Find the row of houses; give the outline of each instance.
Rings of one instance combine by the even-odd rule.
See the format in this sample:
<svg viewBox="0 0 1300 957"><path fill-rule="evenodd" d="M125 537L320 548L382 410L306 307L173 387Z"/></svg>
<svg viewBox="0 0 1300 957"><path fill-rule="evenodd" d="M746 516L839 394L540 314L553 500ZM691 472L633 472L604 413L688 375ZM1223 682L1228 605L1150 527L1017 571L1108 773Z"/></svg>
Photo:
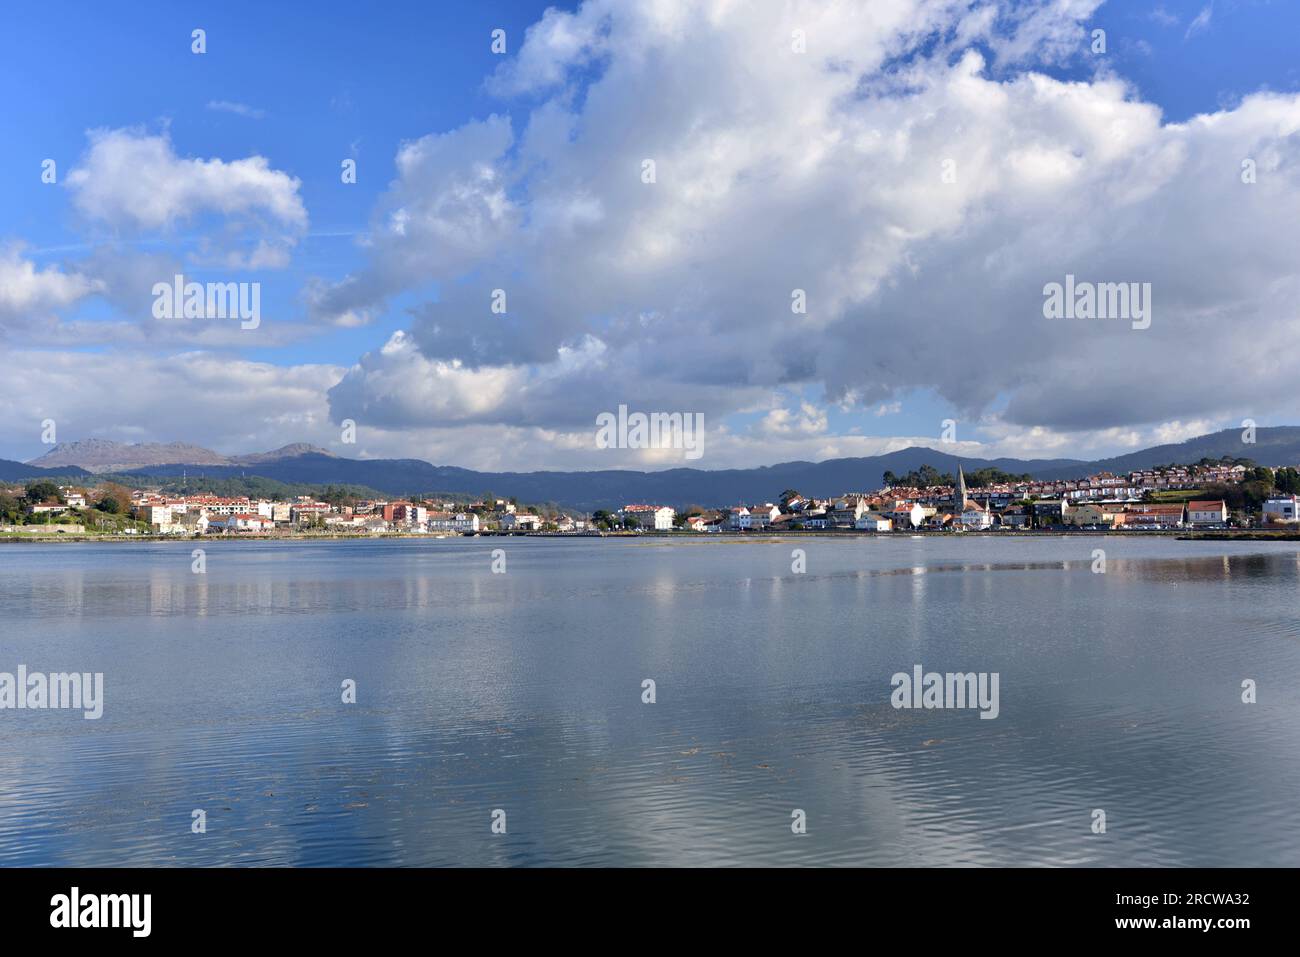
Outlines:
<svg viewBox="0 0 1300 957"><path fill-rule="evenodd" d="M1194 501L1187 503L1148 503L1123 500L1081 500L1068 497L1017 503L997 502L996 496L987 496L982 500L967 489L963 470L959 466L956 485L944 494L909 497L890 497L895 488L873 493L850 493L835 499L818 500L791 493L780 506L771 502L740 505L714 512L689 516L684 522L685 529L698 532L848 529L877 532L929 529L982 530L994 528L1060 527L1167 528L1224 526L1228 520L1228 508L1223 500ZM674 510L666 506L627 505L618 514L646 529L668 529L674 526ZM1300 515L1293 501L1290 514Z"/></svg>
<svg viewBox="0 0 1300 957"><path fill-rule="evenodd" d="M687 520L687 527L697 531L810 529L850 529L876 532L957 529L975 531L995 528L1070 527L1176 528L1224 526L1229 518L1225 501L1196 501L1185 504L1150 504L1123 502L1073 503L1067 499L994 509L970 499L962 507L943 509L913 501L895 501L875 510L862 498L836 501L831 507L783 512L774 504L730 508L718 517L697 516ZM1300 514L1300 507L1293 505L1292 514Z"/></svg>
<svg viewBox="0 0 1300 957"><path fill-rule="evenodd" d="M1139 470L1120 476L1103 472L1080 479L1022 483L1013 486L1013 492L1023 497L1030 496L1064 498L1075 500L1090 498L1113 500L1129 500L1138 498L1150 491L1173 490L1188 490L1207 485L1227 485L1241 483L1249 472L1244 465L1217 465L1177 467L1162 469Z"/></svg>
<svg viewBox="0 0 1300 957"><path fill-rule="evenodd" d="M1079 479L1002 483L969 490L969 497L993 508L1000 508L1012 502L1029 498L1077 501L1140 501L1151 491L1192 490L1203 486L1238 484L1246 478L1249 470L1243 465L1215 465L1178 467L1134 471L1124 475L1102 472ZM939 505L945 502L951 503L956 490L954 486L932 486L924 488L910 488L895 486L884 490L887 494L914 499L925 505Z"/></svg>
<svg viewBox="0 0 1300 957"><path fill-rule="evenodd" d="M688 517L682 527L701 532L800 529L850 529L876 531L959 528L970 530L1067 526L1148 528L1210 527L1226 525L1229 511L1223 499L1164 504L1119 500L1081 501L1068 498L1000 505L965 492L963 483L953 490L951 501L892 498L878 494L857 493L826 500L792 498L783 507L771 502L738 506ZM506 531L538 531L545 525L560 531L585 531L589 523L560 515L549 521L504 502L501 511L482 516L477 512L444 510L404 501L367 503L338 507L304 498L289 503L201 495L169 499L137 493L141 497L131 505L131 515L162 534L263 533L285 526L317 526L327 530L368 532L419 531L471 534L490 528ZM616 514L643 529L661 531L675 528L676 511L670 506L629 503ZM1262 519L1266 524L1300 523L1300 496L1280 496L1264 502ZM35 505L32 510L78 507L70 495L66 505Z"/></svg>
<svg viewBox="0 0 1300 957"><path fill-rule="evenodd" d="M379 533L392 531L473 534L487 528L514 531L538 530L548 521L539 515L520 511L514 502L476 503L468 508L451 503L423 503L408 501L363 501L350 505L333 505L304 496L290 502L198 495L169 498L152 493L136 491L129 509L132 517L149 525L158 534L266 533L281 528L315 528L338 532ZM584 529L586 524L560 514L549 519L549 526L564 532Z"/></svg>
<svg viewBox="0 0 1300 957"><path fill-rule="evenodd" d="M955 485L920 489L893 487L818 500L791 493L779 505L769 502L739 505L682 518L683 529L701 532L802 529L850 529L881 532L897 530L1018 528L1071 526L1153 528L1226 525L1229 515L1223 500L1165 504L1140 501L1149 482L1169 484L1190 480L1239 480L1247 473L1243 465L1130 473L1126 478L1105 473L1069 482L1013 484L968 490L960 467ZM494 500L469 504L421 501L363 501L338 506L301 496L290 502L202 494L173 497L138 490L131 495L130 514L160 534L261 533L291 527L356 532L412 531L471 535L481 530L522 531L586 531L591 523L562 515L541 516L518 508L514 502ZM671 506L641 503L625 505L617 514L623 524L656 531L673 530L679 519ZM1262 508L1265 523L1300 523L1300 505L1296 496L1271 498ZM55 513L86 506L86 495L74 488L60 489L61 502L37 503L31 511ZM1052 491L1056 496L1032 500L1031 493Z"/></svg>
<svg viewBox="0 0 1300 957"><path fill-rule="evenodd" d="M1183 504L1112 501L1043 500L997 507L965 493L964 482L955 491L952 501L935 505L912 499L853 494L830 500L792 499L783 508L773 503L742 505L685 518L683 529L701 532L851 529L876 532L951 529L974 530L1041 527L1177 528L1226 526L1229 516L1224 500L1199 500ZM132 515L162 534L263 533L285 526L315 525L328 530L369 532L416 531L473 534L489 526L504 531L538 531L544 526L542 516L506 508L484 521L477 512L437 510L407 502L379 503L364 510L304 500L289 503L196 497L164 501L144 501L131 505ZM617 511L620 518L646 530L665 531L675 528L676 511L668 505L630 504ZM1265 523L1300 523L1300 496L1270 498L1262 508ZM560 531L586 531L586 522L558 515L548 526Z"/></svg>

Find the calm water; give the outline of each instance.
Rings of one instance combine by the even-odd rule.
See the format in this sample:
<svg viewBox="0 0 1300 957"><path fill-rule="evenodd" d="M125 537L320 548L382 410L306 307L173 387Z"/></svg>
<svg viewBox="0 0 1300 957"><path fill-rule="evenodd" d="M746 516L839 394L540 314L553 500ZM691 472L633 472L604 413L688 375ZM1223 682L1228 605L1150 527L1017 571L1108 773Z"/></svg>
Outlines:
<svg viewBox="0 0 1300 957"><path fill-rule="evenodd" d="M71 711L0 711L0 864L49 865L648 865L1300 865L1300 556L1288 546L1139 539L851 539L778 542L452 539L424 541L207 544L207 575L191 574L191 544L0 545L0 671L104 671L106 707L97 723ZM1001 716L981 721L976 711L894 710L889 676L918 664L935 671L999 672ZM1259 681L1258 704L1241 703L1242 679ZM791 834L792 809L807 811L808 834ZM358 703L342 705L340 682L356 679ZM207 810L207 834L191 834L192 809ZM807 551L807 573L791 574L793 547ZM508 834L490 833L494 808L506 810ZM1091 834L1092 809L1106 810L1107 834ZM641 703L642 679L657 681L657 704ZM507 573L490 572L494 547L506 549ZM1091 572L1096 547L1107 550L1106 574Z"/></svg>

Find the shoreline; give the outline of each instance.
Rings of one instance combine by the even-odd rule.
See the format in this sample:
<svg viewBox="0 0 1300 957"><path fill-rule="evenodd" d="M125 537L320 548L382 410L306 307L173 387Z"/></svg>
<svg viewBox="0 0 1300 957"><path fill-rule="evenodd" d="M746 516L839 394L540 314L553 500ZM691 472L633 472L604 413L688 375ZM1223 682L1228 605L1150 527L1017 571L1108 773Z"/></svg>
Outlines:
<svg viewBox="0 0 1300 957"><path fill-rule="evenodd" d="M732 531L711 533L676 531L610 532L537 532L489 531L473 534L451 533L422 533L342 534L296 533L183 536L165 535L60 534L14 533L0 534L0 543L198 543L415 540L434 540L464 538L593 539L626 539L703 542L716 541L770 541L775 538L842 538L857 537L879 539L904 538L933 538L937 539L974 538L1115 537L1165 537L1183 541L1217 541L1300 542L1300 531L1273 532L1255 529L1198 531L1183 529L1145 530L1057 529L992 531L988 530L959 532L918 530L882 532L851 529L825 530Z"/></svg>

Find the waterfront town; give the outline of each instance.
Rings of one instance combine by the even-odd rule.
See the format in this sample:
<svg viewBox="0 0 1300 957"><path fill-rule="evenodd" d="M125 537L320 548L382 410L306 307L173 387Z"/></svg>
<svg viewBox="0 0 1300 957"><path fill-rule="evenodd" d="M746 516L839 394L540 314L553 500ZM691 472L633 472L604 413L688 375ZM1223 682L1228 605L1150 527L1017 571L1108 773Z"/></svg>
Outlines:
<svg viewBox="0 0 1300 957"><path fill-rule="evenodd" d="M1077 480L1034 481L984 469L968 479L960 466L956 478L927 467L903 477L885 474L882 488L828 498L806 497L794 489L784 490L776 500L710 507L628 502L620 508L580 514L555 506L522 505L516 500L485 496L477 500L453 501L424 497L388 500L355 497L333 487L319 499L310 495L273 497L223 496L207 492L175 494L156 488L130 488L111 482L99 487L60 486L48 481L0 489L0 534L104 534L175 536L581 534L797 532L957 532L1059 530L1154 531L1296 526L1300 521L1300 474L1295 467L1272 469L1240 464L1205 462L1196 466L1172 466L1116 476L1105 472Z"/></svg>

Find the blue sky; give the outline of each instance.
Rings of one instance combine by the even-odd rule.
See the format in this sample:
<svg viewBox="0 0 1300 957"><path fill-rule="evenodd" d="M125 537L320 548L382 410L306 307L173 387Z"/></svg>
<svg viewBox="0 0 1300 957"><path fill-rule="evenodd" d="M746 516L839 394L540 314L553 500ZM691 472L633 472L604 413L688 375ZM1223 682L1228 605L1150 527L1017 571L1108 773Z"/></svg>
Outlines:
<svg viewBox="0 0 1300 957"><path fill-rule="evenodd" d="M0 153L5 239L20 235L40 262L57 262L87 237L71 224L63 191L30 189L32 159L77 157L86 147L85 131L97 127L168 127L179 151L204 158L263 155L301 180L303 198L313 225L293 263L264 294L292 307L296 287L311 275L343 276L355 262L354 239L367 228L370 210L392 175L396 144L503 107L483 90L483 79L497 63L486 38L497 27L519 37L548 5L543 3L459 4L453 16L437 16L437 6L424 3L381 4L363 12L351 2L313 4L314 14L260 3L210 3L180 7L173 3L75 4L76 20L52 31L48 13L35 6L22 7L0 43L4 88L20 92L0 117L0 139L22 147ZM362 334L341 332L300 342L293 351L259 350L262 361L285 364L307 360L350 362L376 338L374 328ZM344 189L338 178L339 162L349 156L358 160L358 181ZM191 53L191 30L203 27L211 40L203 57ZM181 230L162 241L177 242L197 230ZM252 113L229 112L216 104L246 106ZM399 317L382 328L397 328Z"/></svg>
<svg viewBox="0 0 1300 957"><path fill-rule="evenodd" d="M1243 0L1043 4L1005 0L994 26L980 26L979 4L924 4L898 22L822 24L804 6L757 5L760 33L723 6L690 3L676 22L646 22L632 5L603 0L589 5L518 3L313 3L310 13L267 3L68 5L58 19L32 4L9 11L0 51L6 109L0 113L0 242L15 276L48 275L0 312L0 351L23 378L0 398L7 422L0 457L40 455L40 422L53 417L64 439L187 440L233 452L306 440L358 455L410 455L450 464L519 468L682 465L660 454L605 458L583 445L584 422L621 402L648 410L704 411L716 433L702 468L861 453L930 440L951 417L968 452L1090 458L1256 418L1263 425L1296 420L1281 366L1274 386L1251 391L1244 368L1220 370L1219 401L1140 402L1142 389L1162 389L1168 345L1226 329L1250 337L1294 318L1277 312L1295 276L1272 273L1201 311L1191 277L1225 263L1211 253L1200 269L1169 236L1214 191L1198 161L1220 147L1176 130L1202 113L1239 115L1241 154L1275 155L1273 188L1288 194L1295 135L1269 111L1241 108L1250 95L1296 96L1298 4ZM1057 275L1057 262L1109 281L1117 262L1145 262L1165 301L1183 306L1143 340L1119 339L1113 329L1047 329L1034 314L1010 326L1003 315ZM816 189L844 176L843 196L892 175L890 191L864 199L859 217L818 226L812 201L800 269L827 268L811 300L834 305L795 337L787 311L717 288L772 274L785 235L776 223L801 207L795 170L826 162ZM838 149L886 116L896 138L936 113L980 168L980 180L955 211L933 207L899 165L859 182ZM150 326L133 283L170 276L170 262L198 281L260 281L264 322L256 335L196 334ZM112 198L132 185L109 149L93 157L91 130L114 134L114 149L160 143L165 162L134 177L152 191L174 186L148 177L200 174L192 162L263 160L267 179L250 194L232 172L216 185L183 188L163 221L133 221ZM1024 225L1109 191L1161 164L1170 164L1122 216L1088 221L1047 249L1071 250L1011 279L988 264L1022 254ZM624 216L658 224L652 240L607 226L640 183L609 193L607 167L659 148L682 161L666 168L654 210L625 205ZM801 101L758 76L779 54L756 56L754 45L808 21L811 58L825 57ZM1007 344L1048 336L1096 342L1107 355L1093 393L1069 361L1049 370ZM1096 101L1040 117L1022 105L990 120L1001 90L1024 91L1030 75L1082 85ZM881 61L910 72L934 99L886 91L856 114L824 77L843 69L877 84ZM773 115L801 124L804 101L820 120L807 139L840 144L811 157L796 144L764 151ZM506 319L463 312L484 289L515 283L526 308ZM1158 109L1115 126L1134 152L1117 156L1089 119L1126 106ZM1224 225L1241 244L1272 234L1273 224L1253 210ZM715 175L697 159L717 150L747 157ZM964 55L978 55L978 95L961 93ZM948 290L943 279L984 258L986 273ZM933 294L932 334L905 315ZM344 417L361 424L359 448L337 446ZM1006 174L1006 162L1029 177L1034 209ZM276 252L271 266L236 262L264 244ZM830 51L832 29L863 32L842 52ZM397 167L402 145L416 144L414 172ZM1106 56L1091 55L1086 37L1104 28ZM357 184L340 183L339 163L356 159ZM56 186L39 182L46 157L59 164ZM998 154L998 141L1034 143L1018 155ZM1108 229L1142 245L1121 256ZM1004 130L986 145L974 131L987 122ZM495 28L506 30L507 55L489 49ZM190 52L194 28L206 30L207 53ZM1222 158L1225 182L1237 176L1237 154ZM935 29L929 39L907 33L922 18ZM735 41L711 62L698 49ZM762 194L746 192L755 175L773 182ZM835 259L857 243L866 259ZM782 289L815 282L793 274Z"/></svg>

